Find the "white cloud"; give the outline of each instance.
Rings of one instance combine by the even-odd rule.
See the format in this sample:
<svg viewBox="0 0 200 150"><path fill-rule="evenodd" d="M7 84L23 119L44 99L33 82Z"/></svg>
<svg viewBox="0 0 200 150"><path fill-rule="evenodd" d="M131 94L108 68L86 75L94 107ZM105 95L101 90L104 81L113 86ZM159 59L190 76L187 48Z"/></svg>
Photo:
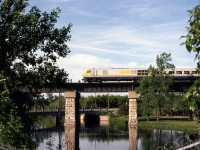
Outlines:
<svg viewBox="0 0 200 150"><path fill-rule="evenodd" d="M82 79L82 76L83 72L90 68L103 68L116 67L120 67L120 65L119 64L115 64L109 59L102 58L98 58L98 57L94 55L84 54L73 54L75 55L71 55L66 58L60 58L58 62L58 64L60 67L65 69L69 74L69 79L73 79L72 80L77 82L77 81Z"/></svg>
<svg viewBox="0 0 200 150"><path fill-rule="evenodd" d="M180 27L173 27L177 24L181 23L174 22L172 23L156 25L151 27L141 27L136 29L135 27L125 26L104 27L96 26L83 26L75 27L76 32L73 33L72 41L70 44L71 49L76 51L76 50L87 53L96 53L96 55L105 54L112 54L112 57L119 55L123 57L134 57L140 59L150 60L154 59L156 55L162 53L160 52L166 51L171 53L184 48L180 46L181 41L179 39L182 33ZM184 54L188 52L183 51Z"/></svg>

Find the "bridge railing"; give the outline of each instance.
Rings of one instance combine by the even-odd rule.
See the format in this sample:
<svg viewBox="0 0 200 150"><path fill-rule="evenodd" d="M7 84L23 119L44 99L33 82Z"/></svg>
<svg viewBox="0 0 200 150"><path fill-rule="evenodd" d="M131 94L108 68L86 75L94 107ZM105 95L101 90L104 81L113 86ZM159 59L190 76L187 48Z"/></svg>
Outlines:
<svg viewBox="0 0 200 150"><path fill-rule="evenodd" d="M40 108L36 107L34 107L30 109L27 109L27 112L54 112L65 111L65 108L51 107L46 108L48 107L38 107Z"/></svg>
<svg viewBox="0 0 200 150"><path fill-rule="evenodd" d="M61 111L64 112L65 110L65 108L51 107L41 107L37 108L39 107L33 107L35 108L27 109L27 112L33 113L34 112L57 112ZM81 112L96 111L106 112L111 111L111 112L116 111L118 111L118 108L109 108L109 110L106 106L106 108L100 108L102 107L96 108L84 108L84 107L78 110Z"/></svg>

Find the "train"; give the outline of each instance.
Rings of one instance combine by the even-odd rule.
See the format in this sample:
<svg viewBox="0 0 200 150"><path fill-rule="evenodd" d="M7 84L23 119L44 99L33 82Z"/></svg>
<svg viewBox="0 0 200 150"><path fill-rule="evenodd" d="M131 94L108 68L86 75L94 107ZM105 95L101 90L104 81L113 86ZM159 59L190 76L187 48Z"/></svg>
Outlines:
<svg viewBox="0 0 200 150"><path fill-rule="evenodd" d="M98 82L117 81L134 81L140 79L141 79L146 76L149 76L148 69L149 68L90 68L92 69L88 69L83 73L82 78L83 76L83 82ZM196 79L199 75L199 74L195 68L176 68L174 69L169 69L165 70L166 74L168 74L172 76L175 80Z"/></svg>

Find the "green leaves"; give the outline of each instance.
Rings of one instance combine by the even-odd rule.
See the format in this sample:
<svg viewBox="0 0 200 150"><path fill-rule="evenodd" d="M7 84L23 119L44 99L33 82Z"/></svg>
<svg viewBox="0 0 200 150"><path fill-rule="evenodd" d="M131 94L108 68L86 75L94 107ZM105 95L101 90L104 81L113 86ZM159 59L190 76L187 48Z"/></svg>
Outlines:
<svg viewBox="0 0 200 150"><path fill-rule="evenodd" d="M165 73L166 69L174 69L174 64L170 63L172 61L171 54L168 54L164 52L162 54L157 56L156 61L157 67L153 67L151 64L148 70L150 74L150 76L145 77L141 80L140 85L137 89L137 93L140 95L139 100L141 104L141 111L143 115L147 117L151 115L154 109L158 112L164 107L167 102L168 97L170 96L169 92L169 88L173 81L172 77L171 77ZM158 113L157 116L158 118Z"/></svg>
<svg viewBox="0 0 200 150"><path fill-rule="evenodd" d="M182 45L185 45L187 50L190 52L193 51L197 53L199 53L200 49L200 44L199 46L200 42L200 5L198 5L194 7L193 10L189 10L190 17L188 21L189 25L189 27L187 27L187 30L188 32L186 36L185 36L180 37L185 39L185 42L182 43ZM198 58L197 58L198 60L200 59Z"/></svg>
<svg viewBox="0 0 200 150"><path fill-rule="evenodd" d="M61 57L66 57L70 52L69 48L67 44L71 37L70 32L72 25L70 24L61 28L56 28L56 24L61 9L57 8L48 13L49 12L41 12L36 6L26 10L26 6L28 6L28 0L0 0L0 80L2 77L7 80L5 82L5 87L0 89L0 108L1 112L0 117L0 142L6 142L20 149L26 146L28 140L31 140L28 132L23 132L29 130L35 118L31 118L25 113L26 109L41 101L44 101L43 97L37 93L21 93L19 88L24 87L30 90L36 90L42 87L55 88L60 88L65 82L68 76L68 75L64 69L60 69L57 65L57 60ZM31 149L30 147L25 149Z"/></svg>
<svg viewBox="0 0 200 150"><path fill-rule="evenodd" d="M67 42L71 39L70 31L72 26L70 23L68 26L60 28L56 28L55 25L59 16L60 10L59 8L54 9L49 13L45 12L41 12L37 7L33 7L25 14L25 7L28 5L26 0L20 0L16 1L6 1L0 2L1 5L0 10L2 10L0 13L1 18L0 19L0 70L4 68L4 76L10 76L10 72L15 73L20 71L13 72L12 70L19 61L26 71L30 76L31 71L29 70L27 69L32 68L36 70L43 67L44 68L56 65L57 59L60 57L64 57L70 53L69 47L67 46ZM59 69L57 66L57 72L63 72L63 70L58 71ZM66 78L68 74L64 73L63 74ZM13 9L18 7L20 9ZM47 66L46 64L52 64ZM35 75L35 71L32 71ZM20 83L24 83L21 80Z"/></svg>
<svg viewBox="0 0 200 150"><path fill-rule="evenodd" d="M186 50L187 48L188 52L192 52L192 51L196 53L195 58L196 61L197 59L197 71L199 71L200 67L200 55L199 57L200 49L200 4L199 4L192 9L194 10L189 10L188 12L190 16L188 21L187 34L187 35L180 37L185 39L185 41L181 44L186 46ZM192 109L194 111L195 109L198 110L200 109L199 101L200 87L199 85L200 81L199 79L195 81L195 82L190 88L188 92L184 95L184 99L188 101L189 102Z"/></svg>

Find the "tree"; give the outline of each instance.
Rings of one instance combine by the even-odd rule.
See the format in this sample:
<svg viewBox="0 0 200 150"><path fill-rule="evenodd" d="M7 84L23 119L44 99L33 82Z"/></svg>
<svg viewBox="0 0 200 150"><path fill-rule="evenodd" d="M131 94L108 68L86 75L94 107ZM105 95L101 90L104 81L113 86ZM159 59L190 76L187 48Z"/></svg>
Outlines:
<svg viewBox="0 0 200 150"><path fill-rule="evenodd" d="M200 96L199 98L200 90L200 83L198 79L189 89L185 94L184 96L184 100L188 102L189 103L190 111L191 109L190 119L193 120L199 120L199 116L200 104Z"/></svg>
<svg viewBox="0 0 200 150"><path fill-rule="evenodd" d="M70 34L71 24L69 24L65 27L59 28L61 29L55 27L60 10L59 8L53 9L50 13L42 12L35 6L28 10L28 0L2 0L0 3L0 67L1 78L3 76L5 80L4 86L0 86L0 93L5 93L0 95L1 112L5 112L6 115L0 115L0 142L8 142L5 144L10 144L14 146L18 149L25 149L20 143L27 143L28 136L30 132L26 132L26 134L21 134L30 129L33 119L25 113L26 109L32 107L36 101L45 101L44 97L37 93L22 93L20 90L21 87L25 87L31 91L42 87L55 88L61 87L67 78L67 74L63 69L59 69L56 63L60 57L65 57L70 51L67 44L71 37ZM9 134L12 134L12 138L10 138ZM15 129L15 132L10 132ZM28 149L34 149L29 147Z"/></svg>
<svg viewBox="0 0 200 150"><path fill-rule="evenodd" d="M173 80L171 76L169 76L166 72L167 69L174 69L174 65L171 63L172 59L171 58L171 54L168 54L164 52L159 56L157 56L156 61L157 66L156 68L150 65L149 70L148 68L149 76L145 77L141 80L140 85L137 89L137 93L141 96L139 96L139 100L141 104L141 111L143 115L147 117L147 120L149 120L150 113L151 115L154 108L156 111L157 122L158 120L159 122L159 118L161 110L165 105L167 99L169 95L169 88Z"/></svg>
<svg viewBox="0 0 200 150"><path fill-rule="evenodd" d="M187 50L189 51L187 52L192 52L192 51L196 53L196 55L195 59L199 60L198 61L197 64L197 68L200 68L200 54L199 56L200 48L200 23L199 19L200 15L200 4L196 6L192 9L194 10L188 10L188 11L190 15L190 17L188 21L189 25L189 27L187 27L187 35L185 36L180 37L185 39L185 41L181 44L184 45L185 45Z"/></svg>
<svg viewBox="0 0 200 150"><path fill-rule="evenodd" d="M140 96L139 95L138 103L140 103L140 107L141 115L146 117L147 119L148 122L149 120L149 116L151 115L154 108L153 102L154 96L154 92L153 90L155 89L154 86L155 85L154 78L149 77L145 77L141 80L140 85L136 90L137 92Z"/></svg>
<svg viewBox="0 0 200 150"><path fill-rule="evenodd" d="M188 11L190 15L188 22L189 23L189 27L187 27L187 32L186 36L184 36L180 37L185 39L185 40L182 44L183 46L184 44L188 52L194 52L196 53L196 57L195 58L197 61L197 71L200 71L200 53L199 55L200 49L200 12L200 4L199 4L193 8L194 9ZM199 79L195 81L194 85L191 86L191 87L185 95L185 100L187 100L190 102L190 106L192 109L194 114L195 109L196 111L200 109L200 105L199 101L200 101L199 95L200 91L199 85L200 83L200 79Z"/></svg>

